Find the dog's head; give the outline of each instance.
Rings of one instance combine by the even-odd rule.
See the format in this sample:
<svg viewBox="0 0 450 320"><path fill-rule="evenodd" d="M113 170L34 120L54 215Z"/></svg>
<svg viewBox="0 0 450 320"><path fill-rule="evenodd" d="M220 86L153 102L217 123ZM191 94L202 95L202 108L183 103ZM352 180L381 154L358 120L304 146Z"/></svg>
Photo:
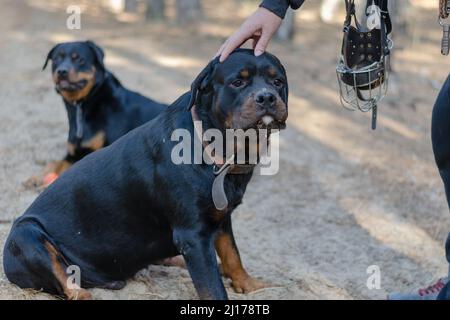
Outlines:
<svg viewBox="0 0 450 320"><path fill-rule="evenodd" d="M284 128L288 113L288 84L285 70L278 58L268 53L255 57L252 50L244 49L237 49L224 63L219 63L217 58L210 62L193 83L191 90L191 99L189 103L189 109L195 104L200 108L206 108L209 115L217 128L222 129L237 129Z"/></svg>
<svg viewBox="0 0 450 320"><path fill-rule="evenodd" d="M105 69L103 61L104 55L103 50L91 41L85 41L81 42L70 42L58 44L49 51L43 69L45 69L49 61L52 60L52 75L56 90L65 100L71 103L77 102L87 97L94 87L104 79L105 73Z"/></svg>

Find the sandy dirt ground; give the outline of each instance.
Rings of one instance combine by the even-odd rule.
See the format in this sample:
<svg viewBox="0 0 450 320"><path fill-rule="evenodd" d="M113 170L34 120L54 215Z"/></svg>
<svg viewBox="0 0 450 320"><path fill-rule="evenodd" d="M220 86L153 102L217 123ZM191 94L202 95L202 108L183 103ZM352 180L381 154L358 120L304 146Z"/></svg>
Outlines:
<svg viewBox="0 0 450 320"><path fill-rule="evenodd" d="M269 288L247 295L235 294L226 281L230 299L384 299L391 290L408 290L444 275L447 269L444 253L444 240L450 229L450 221L441 182L433 160L430 139L430 115L435 98L450 69L450 60L439 54L440 30L436 23L436 8L422 6L414 8L415 15L407 34L397 34L390 94L379 108L379 128L372 133L369 116L340 108L334 69L341 36L339 23L325 25L319 22L316 1L309 1L298 15L297 35L293 44L274 43L270 50L279 56L287 67L291 90L288 129L281 134L280 172L273 176L254 176L242 204L234 214L235 233L244 263L251 274L271 284ZM167 104L189 89L191 81L213 55L223 40L248 13L252 5L247 3L236 10L236 2L228 1L215 8L216 0L206 1L206 18L195 27L180 28L173 22L147 24L125 15L118 18L100 6L86 6L87 1L2 0L0 14L0 217L0 251L14 218L22 214L37 196L37 191L24 188L23 183L32 176L41 172L47 163L64 156L67 121L62 102L53 90L49 71L41 72L46 53L57 42L79 39L93 39L106 50L106 64L126 86ZM196 299L196 294L187 271L176 267L151 266L139 273L121 291L91 290L95 299ZM0 266L0 299L52 299L45 294L21 290L8 282ZM66 5L78 2L84 9L81 31L71 31L65 28ZM367 289L367 267L378 265L381 272L381 289ZM237 12L232 18L228 12ZM429 1L414 1L419 4Z"/></svg>

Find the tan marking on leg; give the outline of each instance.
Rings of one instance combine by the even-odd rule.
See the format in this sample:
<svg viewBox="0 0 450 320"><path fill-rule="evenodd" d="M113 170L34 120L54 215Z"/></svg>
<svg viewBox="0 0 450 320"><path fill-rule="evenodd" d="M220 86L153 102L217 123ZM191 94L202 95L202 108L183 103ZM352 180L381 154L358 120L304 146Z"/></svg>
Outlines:
<svg viewBox="0 0 450 320"><path fill-rule="evenodd" d="M73 164L65 160L61 160L59 161L55 161L49 164L45 170L45 174L52 173L54 173L58 175L62 174L65 171L69 169L72 165Z"/></svg>
<svg viewBox="0 0 450 320"><path fill-rule="evenodd" d="M100 131L97 133L90 139L88 141L82 142L81 146L84 148L87 148L95 151L104 147L106 140L106 135L104 131Z"/></svg>
<svg viewBox="0 0 450 320"><path fill-rule="evenodd" d="M52 269L54 275L62 287L63 291L66 296L68 300L91 300L92 296L87 290L80 288L72 289L68 288L67 281L68 278L65 270L59 260L60 255L54 246L45 240L44 245L48 252L50 257Z"/></svg>
<svg viewBox="0 0 450 320"><path fill-rule="evenodd" d="M69 155L73 156L75 155L76 145L72 143L67 143L67 150Z"/></svg>
<svg viewBox="0 0 450 320"><path fill-rule="evenodd" d="M237 293L248 293L265 287L265 284L249 275L244 268L236 248L233 244L231 237L227 233L222 233L217 236L215 243L216 250L221 260L223 273L224 275L232 280L232 286Z"/></svg>
<svg viewBox="0 0 450 320"><path fill-rule="evenodd" d="M70 162L63 160L59 161L55 161L47 165L42 175L34 176L28 179L23 184L26 189L39 189L47 187L46 180L47 175L54 173L58 176L71 167L72 165Z"/></svg>

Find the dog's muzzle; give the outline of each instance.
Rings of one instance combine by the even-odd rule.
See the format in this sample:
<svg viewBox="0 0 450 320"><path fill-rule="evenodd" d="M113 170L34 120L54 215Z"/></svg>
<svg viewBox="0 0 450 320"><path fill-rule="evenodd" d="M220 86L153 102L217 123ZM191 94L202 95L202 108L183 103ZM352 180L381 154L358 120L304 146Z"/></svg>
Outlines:
<svg viewBox="0 0 450 320"><path fill-rule="evenodd" d="M390 51L393 46L393 42L388 37L391 27L386 0L381 0L380 7L374 5L375 11L370 13L379 18L379 25L368 31L363 31L355 16L354 1L347 0L347 16L344 25L344 35L341 53L336 70L340 91L341 104L346 108L352 110L359 110L366 112L376 108L377 104L384 98L387 92L389 73L389 59ZM356 27L351 25L354 18Z"/></svg>
<svg viewBox="0 0 450 320"><path fill-rule="evenodd" d="M259 129L266 128L271 128L284 129L287 116L287 111L285 103L280 101L282 100L277 93L267 89L262 89L256 93L253 97L253 103L257 109L258 119L255 125L255 127Z"/></svg>

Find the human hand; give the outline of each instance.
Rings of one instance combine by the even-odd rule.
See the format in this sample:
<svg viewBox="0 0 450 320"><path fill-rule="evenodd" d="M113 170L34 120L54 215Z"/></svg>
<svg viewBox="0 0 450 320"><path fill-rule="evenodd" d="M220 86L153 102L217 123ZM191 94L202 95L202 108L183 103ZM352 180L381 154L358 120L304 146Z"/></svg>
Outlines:
<svg viewBox="0 0 450 320"><path fill-rule="evenodd" d="M267 9L260 7L244 22L238 30L227 39L216 54L216 57L220 55L220 62L225 61L228 56L237 48L244 44L247 40L252 39L255 56L259 56L265 52L269 42L282 23L282 19Z"/></svg>

